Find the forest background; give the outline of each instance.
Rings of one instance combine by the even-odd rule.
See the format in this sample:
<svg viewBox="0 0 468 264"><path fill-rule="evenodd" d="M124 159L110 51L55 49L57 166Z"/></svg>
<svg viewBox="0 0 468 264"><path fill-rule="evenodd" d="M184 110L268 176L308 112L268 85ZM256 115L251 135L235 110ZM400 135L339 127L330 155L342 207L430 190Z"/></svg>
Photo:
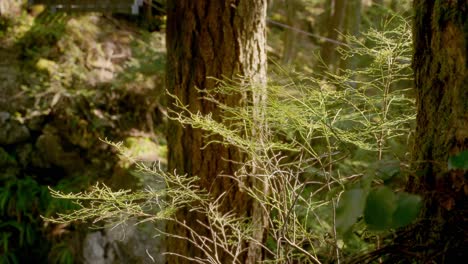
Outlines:
<svg viewBox="0 0 468 264"><path fill-rule="evenodd" d="M416 94L413 88L411 18L413 10L410 1L369 1L271 0L267 6L268 99L264 106L264 121L269 133L252 132L259 123L254 108L225 105L218 98L235 93L255 93L250 86L240 86L236 80L220 80L218 89L199 95L221 108L224 122L191 111L186 104L167 94L166 79L166 2L152 0L152 5L143 7L139 16L104 13L51 13L42 5L29 6L19 1L2 1L0 28L0 174L0 227L1 263L28 263L32 258L41 263L151 263L192 261L204 263L244 263L251 244L259 246L262 261L285 263L388 262L395 254L404 259L431 259L441 251L436 246L427 252L413 255L398 247L397 231L413 222L420 211L423 196L406 193L407 179L416 174L411 154L415 130ZM246 156L236 174L219 176L267 179L271 188L267 193L248 185L243 191L269 213L267 231L258 238L251 218L226 210L222 192L214 197L193 178L166 170L167 145L166 134L174 121L207 131L207 135L218 135L208 142L235 146ZM453 150L450 157L441 162L458 178L466 172L466 151L459 156ZM177 243L186 245L178 255L163 255L171 246L157 234L174 238L169 222L175 223L185 236L176 237ZM183 221L184 207L196 212L196 227ZM444 208L455 208L458 197L441 200ZM463 244L463 231L451 246ZM467 187L462 180L457 189ZM454 260L462 256L452 253ZM408 228L403 234L415 232Z"/></svg>

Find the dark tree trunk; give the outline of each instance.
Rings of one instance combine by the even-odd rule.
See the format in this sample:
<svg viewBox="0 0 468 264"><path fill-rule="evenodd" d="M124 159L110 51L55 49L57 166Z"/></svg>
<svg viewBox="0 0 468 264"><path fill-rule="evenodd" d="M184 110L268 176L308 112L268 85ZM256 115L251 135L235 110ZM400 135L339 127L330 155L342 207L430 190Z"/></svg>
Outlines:
<svg viewBox="0 0 468 264"><path fill-rule="evenodd" d="M287 28L289 29L285 29L284 40L284 47L282 59L283 63L287 65L291 64L294 60L297 52L298 32L292 29ZM295 28L301 28L300 21L297 17L297 12L301 7L301 3L297 0L290 0L285 2L286 12L286 22L288 26Z"/></svg>
<svg viewBox="0 0 468 264"><path fill-rule="evenodd" d="M180 0L167 2L167 80L169 92L179 98L192 112L206 114L211 113L214 119L220 121L220 111L214 103L201 99L197 89L211 90L217 86L217 81L208 77L214 77L218 79L234 79L242 75L244 82L254 83L260 87L266 84L266 38L265 34L266 12L266 0L239 0L235 1L215 0ZM170 121L168 129L168 165L170 173L176 170L178 174L186 174L200 177L199 185L216 197L225 192L224 203L225 211L233 211L245 216L254 216L254 201L244 192L240 192L235 180L225 177L219 177L219 174L233 175L238 168L232 161L243 161L244 157L236 148L212 144L205 147L209 140L203 137L203 131L189 127L183 127L175 121ZM202 252L195 246L184 240L169 237L167 241L167 251L190 257L204 257ZM177 217L183 221L200 234L209 236L208 231L200 226L197 221L207 222L204 216L192 213L187 208L177 213ZM239 95L217 96L218 101L231 106L247 104L240 94ZM251 248L240 261L252 263L261 259L261 251ZM188 231L175 223L169 223L168 233L186 237L190 235ZM168 257L168 263L185 263L184 258ZM232 263L232 258L222 253L218 258L226 263ZM260 101L263 90L254 95L254 103ZM170 97L169 106L174 101Z"/></svg>
<svg viewBox="0 0 468 264"><path fill-rule="evenodd" d="M467 0L442 1L414 0L414 53L413 66L415 74L415 86L417 94L417 125L415 137L415 146L413 151L415 174L410 177L408 191L423 195L424 201L421 222L410 232L410 236L399 240L406 245L405 251L416 253L409 257L420 263L464 263L468 255L467 202L468 188L466 171L458 170L449 170L447 163L449 157L468 149L468 77L467 70L468 60L467 55L468 41Z"/></svg>
<svg viewBox="0 0 468 264"><path fill-rule="evenodd" d="M347 0L331 0L330 5L330 15L326 27L328 28L328 32L327 37L333 40L339 40L339 32L343 32L344 19L346 12ZM328 67L332 70L335 69L339 58L336 49L338 45L332 42L326 42L323 46L321 55L326 67Z"/></svg>

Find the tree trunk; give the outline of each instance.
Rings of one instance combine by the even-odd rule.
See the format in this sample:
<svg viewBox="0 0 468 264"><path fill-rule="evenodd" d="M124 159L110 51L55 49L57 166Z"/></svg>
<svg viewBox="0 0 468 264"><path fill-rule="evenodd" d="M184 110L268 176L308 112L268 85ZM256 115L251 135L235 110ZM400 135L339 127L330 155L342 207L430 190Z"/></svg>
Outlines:
<svg viewBox="0 0 468 264"><path fill-rule="evenodd" d="M467 239L467 202L468 186L466 181L467 172L460 170L450 170L447 165L449 157L468 149L468 80L467 67L468 63L467 52L468 23L467 18L467 0L442 1L414 0L414 51L413 66L415 74L415 86L417 94L417 124L413 154L415 173L410 179L407 190L424 196L424 206L421 221L409 238L399 239L408 246L405 250L413 252L412 259L419 258L418 263L459 263L466 261L468 244Z"/></svg>
<svg viewBox="0 0 468 264"><path fill-rule="evenodd" d="M339 40L339 32L343 31L344 18L346 13L347 0L331 0L330 9L330 14L327 27L328 31L327 38L335 40ZM332 71L336 68L338 60L338 54L336 50L338 44L330 42L325 42L323 47L321 55L326 67L330 68Z"/></svg>
<svg viewBox="0 0 468 264"><path fill-rule="evenodd" d="M286 28L284 36L284 48L283 53L282 60L284 64L289 65L294 61L297 51L298 32L292 29ZM297 11L301 9L299 9L301 3L297 0L290 0L285 2L286 12L286 22L288 26L295 28L300 28L300 21L297 17Z"/></svg>
<svg viewBox="0 0 468 264"><path fill-rule="evenodd" d="M361 16L362 4L362 0L348 0L346 8L346 15L344 24L345 24L344 28L347 35L351 35L359 38L360 32ZM359 59L355 56L341 61L341 68L355 70Z"/></svg>
<svg viewBox="0 0 468 264"><path fill-rule="evenodd" d="M240 76L245 81L262 88L266 83L266 0L239 0L235 1L213 0L180 0L167 2L167 80L169 92L179 98L184 105L189 105L189 110L194 113L211 114L215 120L220 121L220 109L213 103L203 99L196 89L211 90L217 86L217 80L208 77L219 79L235 79ZM237 149L216 144L206 145L210 139L204 138L202 130L182 126L174 121L170 121L168 128L168 171L200 177L199 185L215 197L227 191L224 205L225 212L232 211L244 216L252 217L255 203L245 192L241 192L235 180L225 177L219 177L218 174L233 175L239 167L233 161L243 161L244 157ZM199 249L185 240L169 237L167 241L167 251L185 256L206 258ZM209 231L201 227L196 221L206 222L205 216L189 212L190 207L177 212L177 217L198 233L209 237ZM216 95L219 101L230 106L239 106L246 104L241 95ZM261 252L257 246L250 248L248 252L242 256L241 263L253 263L261 259ZM175 223L169 223L168 232L177 236L189 237L188 231ZM224 263L232 263L232 258L225 254L220 253L217 258ZM187 263L185 259L178 257L168 257L168 263ZM254 103L263 100L263 89L253 96ZM174 99L169 98L169 107Z"/></svg>

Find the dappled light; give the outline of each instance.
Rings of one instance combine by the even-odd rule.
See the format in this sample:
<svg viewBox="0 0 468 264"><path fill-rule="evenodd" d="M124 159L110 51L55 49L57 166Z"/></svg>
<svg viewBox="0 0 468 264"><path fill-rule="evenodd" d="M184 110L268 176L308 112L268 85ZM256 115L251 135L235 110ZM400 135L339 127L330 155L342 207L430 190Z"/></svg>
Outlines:
<svg viewBox="0 0 468 264"><path fill-rule="evenodd" d="M248 263L462 263L466 255L466 208L468 157L466 64L466 1L376 0L275 0L203 1L130 0L108 1L60 0L0 0L0 263Z"/></svg>

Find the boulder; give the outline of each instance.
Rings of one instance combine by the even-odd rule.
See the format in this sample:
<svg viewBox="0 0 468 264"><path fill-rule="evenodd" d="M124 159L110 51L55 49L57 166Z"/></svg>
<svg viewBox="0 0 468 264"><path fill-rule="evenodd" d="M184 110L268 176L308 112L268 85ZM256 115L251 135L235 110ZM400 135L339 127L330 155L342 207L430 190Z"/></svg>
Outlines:
<svg viewBox="0 0 468 264"><path fill-rule="evenodd" d="M85 163L80 156L78 147L76 150L69 151L65 151L63 147L63 143L60 137L56 132L56 129L53 127L48 125L43 129L43 134L39 136L36 142L36 147L39 155L40 155L39 159L35 159L33 158L33 162L40 165L39 167L49 167L52 165L62 168L69 173L73 173L85 169Z"/></svg>
<svg viewBox="0 0 468 264"><path fill-rule="evenodd" d="M114 264L123 263L145 264L164 263L164 257L160 252L164 252L163 239L156 237L155 225L149 222L137 225L135 220L129 220L114 227L91 233L87 235L84 241L83 252L84 263ZM157 228L164 229L164 223L159 223Z"/></svg>
<svg viewBox="0 0 468 264"><path fill-rule="evenodd" d="M19 121L11 117L11 115L7 112L0 112L0 145L10 145L20 143L25 141L30 138L30 133L27 127L19 122Z"/></svg>

